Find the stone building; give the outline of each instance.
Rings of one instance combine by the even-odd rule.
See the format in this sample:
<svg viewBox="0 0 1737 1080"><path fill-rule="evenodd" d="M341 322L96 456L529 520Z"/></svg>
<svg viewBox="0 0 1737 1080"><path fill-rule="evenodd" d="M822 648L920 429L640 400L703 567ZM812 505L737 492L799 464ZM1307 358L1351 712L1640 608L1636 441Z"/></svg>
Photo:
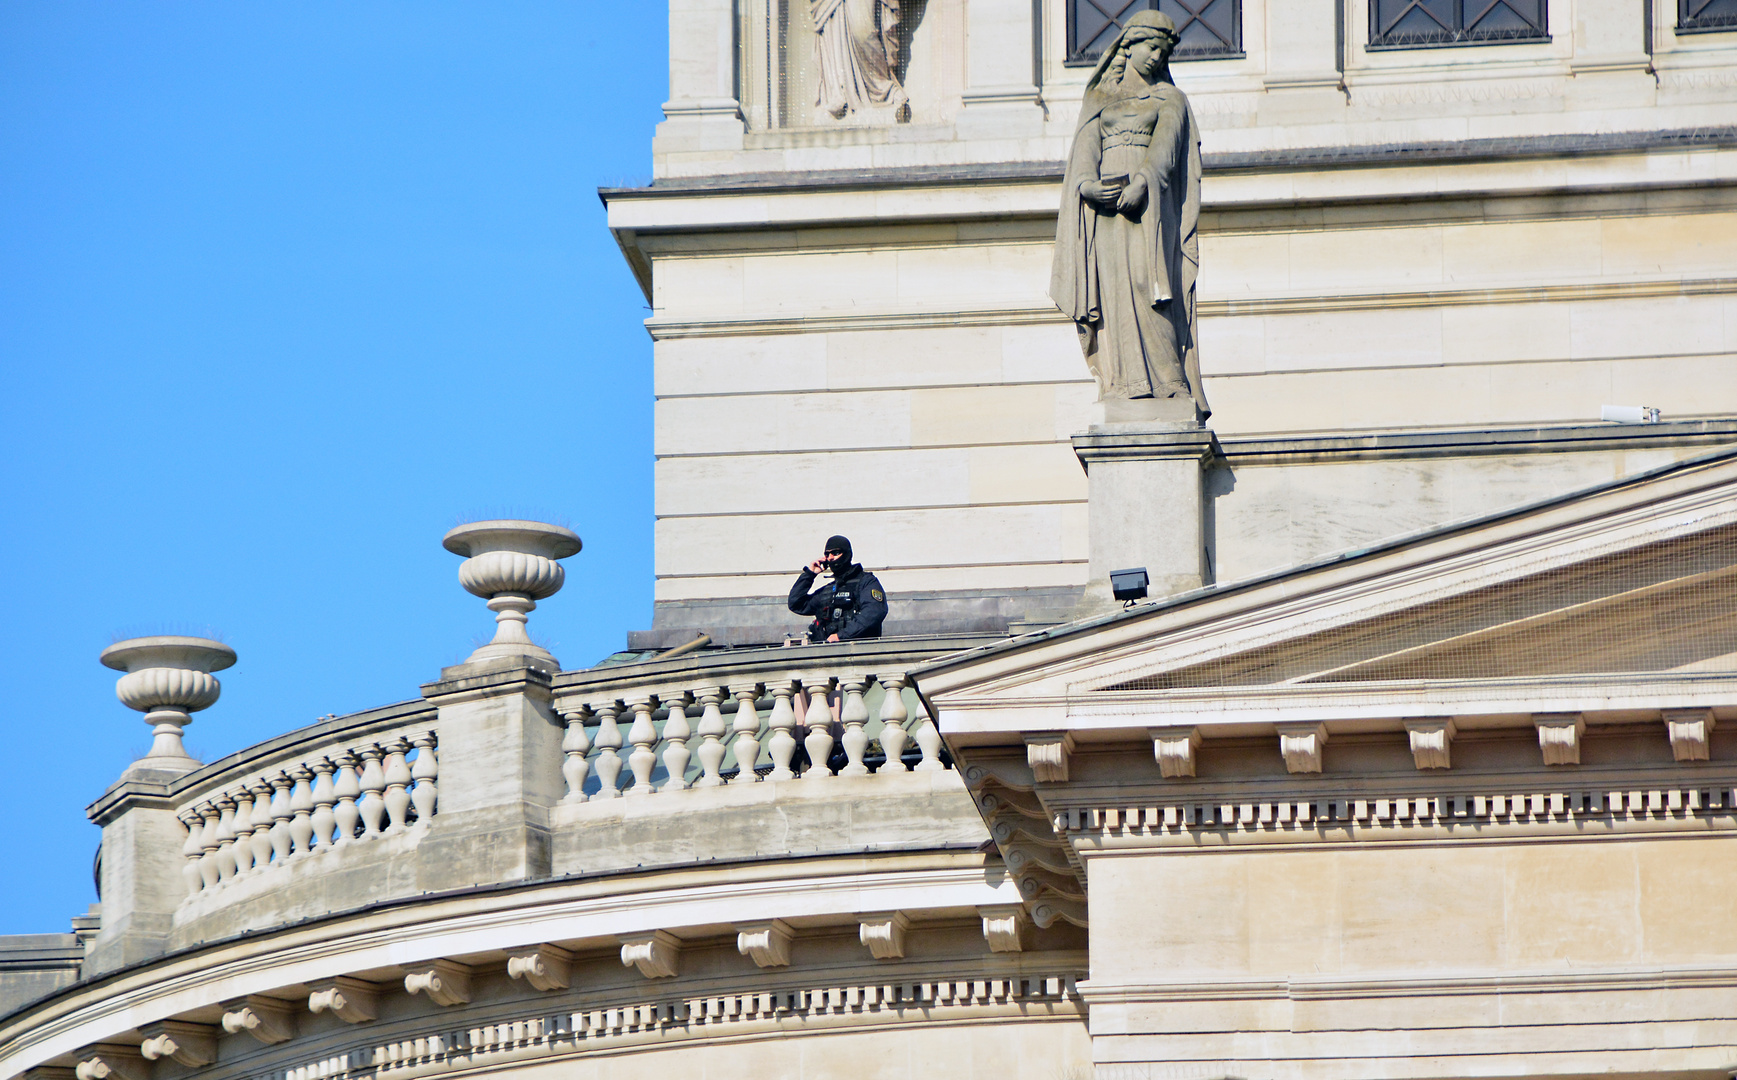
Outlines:
<svg viewBox="0 0 1737 1080"><path fill-rule="evenodd" d="M1098 394L1069 324L1046 295L1063 167L1096 56L1144 0L671 0L671 96L653 142L654 182L601 193L626 260L652 302L656 401L656 613L620 655L572 670L528 642L526 615L558 590L578 537L534 522L477 523L447 535L464 583L497 613L497 639L402 702L325 721L207 764L184 757L178 730L215 701L229 651L198 639L138 639L104 652L158 742L89 808L103 830L100 906L66 934L0 939L0 1075L58 1080L359 1080L442 1075L1150 1078L1728 1077L1737 1067L1737 156L1737 7L1729 0L1208 0L1159 0L1181 30L1173 71L1204 131L1198 311L1208 422L1134 425ZM895 602L884 639L786 648L789 580L828 533L847 533ZM1150 596L1125 608L1106 602L1109 570L1147 568Z"/></svg>

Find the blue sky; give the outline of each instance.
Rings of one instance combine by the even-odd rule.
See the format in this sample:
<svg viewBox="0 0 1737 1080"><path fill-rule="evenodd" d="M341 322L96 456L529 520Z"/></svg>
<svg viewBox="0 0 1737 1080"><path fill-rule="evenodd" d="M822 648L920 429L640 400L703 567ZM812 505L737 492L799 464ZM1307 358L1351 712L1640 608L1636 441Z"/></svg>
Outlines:
<svg viewBox="0 0 1737 1080"><path fill-rule="evenodd" d="M59 932L94 899L89 867L99 836L82 811L151 740L139 715L120 706L96 654L119 634L215 631L240 653L218 703L188 729L188 747L206 761L329 714L403 700L493 631L482 601L463 592L440 536L460 519L506 515L560 520L582 534L586 550L568 562L567 588L532 614L530 629L570 668L615 651L651 617L651 386L644 302L607 229L595 189L649 178L649 140L668 86L663 4L431 2L316 4L7 0L0 8L0 558L7 571L0 649L10 767L0 788L0 862L29 882L0 892L0 933Z"/></svg>

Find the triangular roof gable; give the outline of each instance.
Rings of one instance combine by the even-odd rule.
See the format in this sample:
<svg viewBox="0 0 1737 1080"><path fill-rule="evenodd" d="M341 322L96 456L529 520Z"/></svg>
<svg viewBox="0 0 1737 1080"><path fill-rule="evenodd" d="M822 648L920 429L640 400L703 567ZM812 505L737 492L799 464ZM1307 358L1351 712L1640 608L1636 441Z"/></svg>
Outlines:
<svg viewBox="0 0 1737 1080"><path fill-rule="evenodd" d="M1491 679L1587 672L1737 670L1737 485L1737 451L1722 451L1533 505L1437 529L1246 582L1230 584L942 659L915 672L926 694L945 694L954 702L1023 699L1063 701L1166 691L1453 679Z"/></svg>

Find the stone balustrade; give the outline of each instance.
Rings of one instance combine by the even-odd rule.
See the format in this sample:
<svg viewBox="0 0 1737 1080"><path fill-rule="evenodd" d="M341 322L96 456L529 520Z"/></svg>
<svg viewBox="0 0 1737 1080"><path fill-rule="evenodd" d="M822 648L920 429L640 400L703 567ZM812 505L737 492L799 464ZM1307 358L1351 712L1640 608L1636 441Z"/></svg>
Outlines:
<svg viewBox="0 0 1737 1080"><path fill-rule="evenodd" d="M966 637L722 650L560 672L540 656L487 656L447 668L413 700L319 722L191 770L130 771L88 810L105 831L101 862L106 938L99 937L93 969L299 920L441 890L735 861L895 851L975 851L986 838L981 820L906 672L938 653L984 643Z"/></svg>
<svg viewBox="0 0 1737 1080"><path fill-rule="evenodd" d="M870 776L889 778L909 771L932 772L949 768L938 730L901 670L869 672L819 663L793 670L782 664L770 672L749 670L724 673L729 676L654 688L648 684L605 688L582 699L557 702L567 730L562 745L566 803L638 797L728 785ZM762 654L761 663L782 656Z"/></svg>
<svg viewBox="0 0 1737 1080"><path fill-rule="evenodd" d="M221 887L234 880L268 872L296 860L395 834L427 822L436 814L438 797L438 737L434 729L421 729L350 744L221 786L179 806L175 815L185 829L183 876L190 896Z"/></svg>

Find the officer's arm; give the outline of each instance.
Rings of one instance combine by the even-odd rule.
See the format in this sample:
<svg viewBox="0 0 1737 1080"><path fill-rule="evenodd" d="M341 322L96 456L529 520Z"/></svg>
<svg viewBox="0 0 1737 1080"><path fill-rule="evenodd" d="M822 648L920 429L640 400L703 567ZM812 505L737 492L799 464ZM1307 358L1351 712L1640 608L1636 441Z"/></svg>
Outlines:
<svg viewBox="0 0 1737 1080"><path fill-rule="evenodd" d="M789 594L788 607L791 612L800 615L811 616L819 612L809 594L816 575L805 566L800 572Z"/></svg>
<svg viewBox="0 0 1737 1080"><path fill-rule="evenodd" d="M870 577L859 586L861 590L861 601L857 611L848 617L839 633L840 640L851 640L879 626L889 612L884 592L877 579Z"/></svg>

